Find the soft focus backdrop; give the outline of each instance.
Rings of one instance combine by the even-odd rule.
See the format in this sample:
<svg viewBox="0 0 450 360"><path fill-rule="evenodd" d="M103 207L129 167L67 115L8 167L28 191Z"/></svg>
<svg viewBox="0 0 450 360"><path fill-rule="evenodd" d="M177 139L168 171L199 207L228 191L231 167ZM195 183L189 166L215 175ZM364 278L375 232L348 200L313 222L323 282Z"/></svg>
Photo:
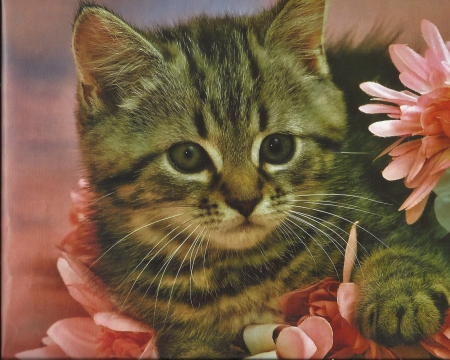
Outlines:
<svg viewBox="0 0 450 360"><path fill-rule="evenodd" d="M74 188L81 173L74 120L76 74L71 52L71 24L78 7L79 0L2 0L2 238L2 357L12 357L16 352L40 346L40 341L49 325L63 317L80 315L84 312L68 295L56 271L57 245L70 228L68 217L70 205L69 192ZM425 48L420 33L420 20L425 17L437 25L445 40L450 40L450 0L331 0L326 32L328 44L351 33L355 43L374 28L390 34L402 29L398 42L406 43L417 50ZM99 4L106 5L134 25L151 27L157 24L168 24L202 13L222 13L226 11L239 14L250 13L273 4L274 0L97 0Z"/></svg>

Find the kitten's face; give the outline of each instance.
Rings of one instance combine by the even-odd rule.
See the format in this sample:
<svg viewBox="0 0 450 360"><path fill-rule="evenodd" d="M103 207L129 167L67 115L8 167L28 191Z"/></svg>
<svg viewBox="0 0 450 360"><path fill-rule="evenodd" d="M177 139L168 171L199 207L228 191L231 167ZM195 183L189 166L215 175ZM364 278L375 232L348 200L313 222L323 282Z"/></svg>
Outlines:
<svg viewBox="0 0 450 360"><path fill-rule="evenodd" d="M108 220L121 219L115 225L125 234L139 230L139 241L153 244L162 238L171 239L183 230L186 241L206 238L210 246L221 249L246 249L261 243L295 210L295 200L299 194L325 194L328 175L333 169L333 146L341 141L344 133L344 112L340 94L326 76L322 56L312 44L314 57L300 58L283 34L277 22L286 23L287 11L274 17L273 23L255 27L262 19L227 19L213 23L205 18L190 25L146 35L141 35L106 11L96 8L85 12L76 23L74 46L80 72L79 111L79 126L83 156L89 171L90 181L103 198L104 217Z"/></svg>

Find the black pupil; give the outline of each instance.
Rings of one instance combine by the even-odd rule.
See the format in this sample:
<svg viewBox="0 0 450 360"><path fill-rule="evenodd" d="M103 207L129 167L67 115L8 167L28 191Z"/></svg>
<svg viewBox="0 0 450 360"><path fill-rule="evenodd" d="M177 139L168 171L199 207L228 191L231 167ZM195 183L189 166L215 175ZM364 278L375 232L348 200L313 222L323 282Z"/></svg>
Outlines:
<svg viewBox="0 0 450 360"><path fill-rule="evenodd" d="M191 160L194 156L194 148L191 146L189 146L184 152L184 156L186 160Z"/></svg>
<svg viewBox="0 0 450 360"><path fill-rule="evenodd" d="M269 151L275 155L280 153L282 150L282 145L280 139L276 137L275 137L270 141L269 146Z"/></svg>

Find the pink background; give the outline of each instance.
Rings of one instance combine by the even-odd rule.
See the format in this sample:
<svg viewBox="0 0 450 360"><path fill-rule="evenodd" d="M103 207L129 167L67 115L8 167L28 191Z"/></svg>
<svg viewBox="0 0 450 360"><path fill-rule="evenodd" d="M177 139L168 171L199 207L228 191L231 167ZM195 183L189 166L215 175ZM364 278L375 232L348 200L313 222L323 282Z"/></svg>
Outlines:
<svg viewBox="0 0 450 360"><path fill-rule="evenodd" d="M78 0L2 0L2 60L2 136L2 337L2 357L11 357L17 352L39 346L47 328L59 318L84 314L82 309L70 298L57 273L56 260L58 253L56 247L70 228L68 216L70 206L69 191L75 187L80 174L74 118L76 77L71 52L71 23L78 6ZM450 40L449 16L450 2L446 0L332 0L327 27L328 43L354 31L356 41L376 25L381 25L387 32L405 29L398 42L406 43L416 49L424 49L419 27L421 18L427 18L438 26L445 40ZM202 12L214 13L226 11L247 13L270 4L275 0L133 0L98 0L137 26L152 26L158 23L169 23Z"/></svg>

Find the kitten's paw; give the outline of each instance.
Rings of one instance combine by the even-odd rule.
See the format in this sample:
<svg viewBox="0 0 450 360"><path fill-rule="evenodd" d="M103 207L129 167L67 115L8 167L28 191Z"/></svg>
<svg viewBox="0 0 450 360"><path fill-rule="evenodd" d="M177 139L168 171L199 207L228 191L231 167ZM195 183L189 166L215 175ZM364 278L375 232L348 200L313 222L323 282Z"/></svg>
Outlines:
<svg viewBox="0 0 450 360"><path fill-rule="evenodd" d="M365 262L359 281L362 291L362 296L357 311L357 324L362 334L382 344L392 346L400 344L414 344L422 339L435 333L439 330L445 317L445 312L450 306L450 277L444 263L432 257L417 254L401 249L395 252L386 250L376 254Z"/></svg>

